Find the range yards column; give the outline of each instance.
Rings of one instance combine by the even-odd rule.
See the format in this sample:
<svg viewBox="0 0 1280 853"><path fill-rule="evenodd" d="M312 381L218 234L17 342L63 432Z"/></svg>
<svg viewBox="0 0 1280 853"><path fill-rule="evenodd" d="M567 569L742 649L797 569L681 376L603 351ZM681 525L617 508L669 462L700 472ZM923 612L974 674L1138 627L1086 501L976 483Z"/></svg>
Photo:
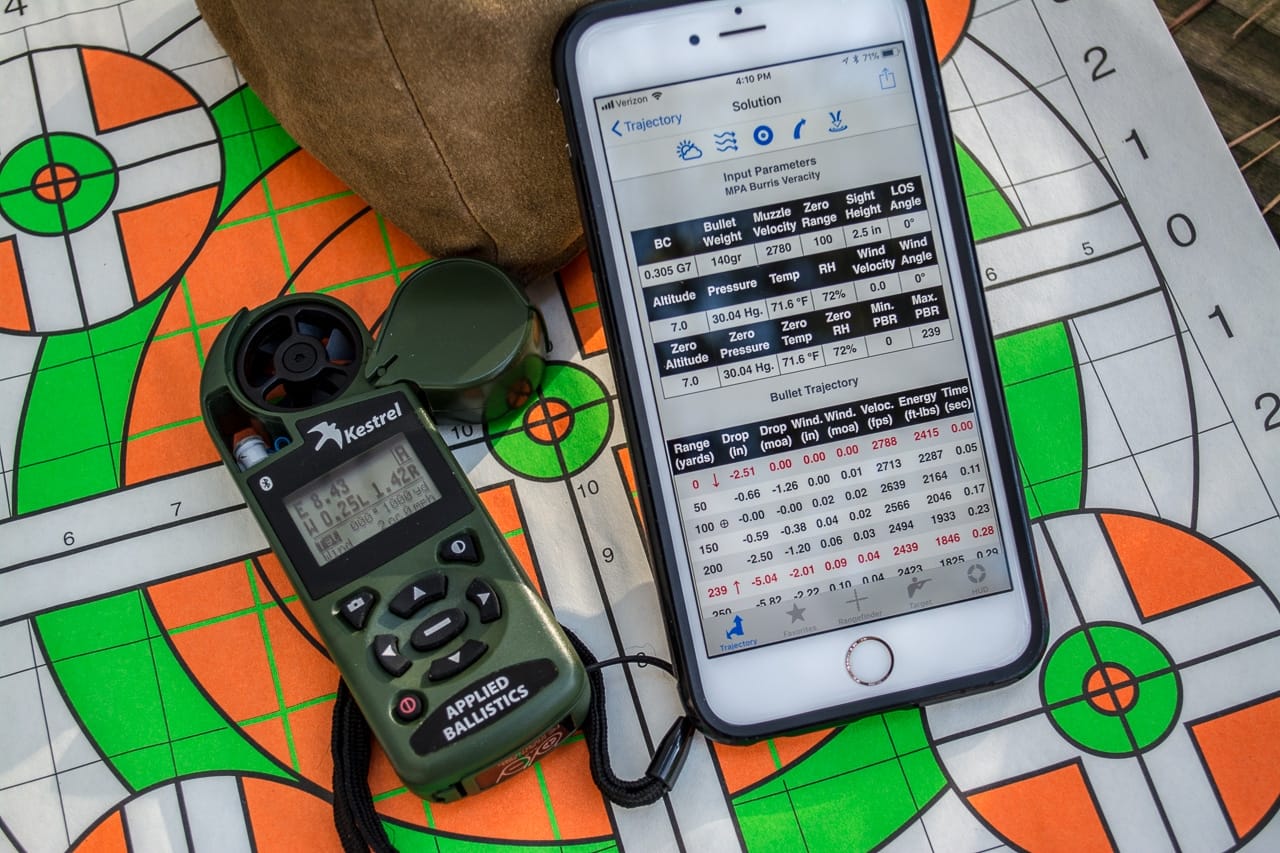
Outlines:
<svg viewBox="0 0 1280 853"><path fill-rule="evenodd" d="M669 397L847 362L953 339L921 178L916 177L636 231L631 234L663 395Z"/></svg>

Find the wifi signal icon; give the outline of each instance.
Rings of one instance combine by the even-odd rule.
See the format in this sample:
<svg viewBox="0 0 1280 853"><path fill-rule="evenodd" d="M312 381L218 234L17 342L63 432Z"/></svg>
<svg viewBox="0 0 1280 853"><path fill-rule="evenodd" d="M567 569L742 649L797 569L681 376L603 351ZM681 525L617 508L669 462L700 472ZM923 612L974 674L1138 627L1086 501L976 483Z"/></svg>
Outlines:
<svg viewBox="0 0 1280 853"><path fill-rule="evenodd" d="M654 91L651 95L655 101L659 100L662 96L662 92L660 91Z"/></svg>

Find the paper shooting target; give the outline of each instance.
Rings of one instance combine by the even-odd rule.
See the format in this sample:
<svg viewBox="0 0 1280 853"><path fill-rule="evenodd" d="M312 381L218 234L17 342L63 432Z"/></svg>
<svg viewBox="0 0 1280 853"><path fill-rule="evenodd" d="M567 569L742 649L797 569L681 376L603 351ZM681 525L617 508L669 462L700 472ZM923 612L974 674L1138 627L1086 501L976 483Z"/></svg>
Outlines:
<svg viewBox="0 0 1280 853"><path fill-rule="evenodd" d="M172 282L207 235L217 203L222 171L222 157L214 122L191 88L166 70L138 57L102 48L76 47L34 51L0 63L0 87L21 101L0 123L0 329L22 332L55 332L91 327L121 315Z"/></svg>
<svg viewBox="0 0 1280 853"><path fill-rule="evenodd" d="M1274 730L1280 723L1280 675L1275 668L1280 617L1273 594L1231 555L1209 540L1159 518L1123 512L1063 514L1036 525L1036 546L1050 608L1051 641L1039 672L981 702L963 699L928 708L929 729L944 767L975 813L1003 837L1027 849L1089 848L1088 838L1104 849L1143 849L1142 839L1167 836L1185 851L1232 849L1262 826L1280 801L1280 772ZM1255 673L1247 683L1232 675L1241 671Z"/></svg>

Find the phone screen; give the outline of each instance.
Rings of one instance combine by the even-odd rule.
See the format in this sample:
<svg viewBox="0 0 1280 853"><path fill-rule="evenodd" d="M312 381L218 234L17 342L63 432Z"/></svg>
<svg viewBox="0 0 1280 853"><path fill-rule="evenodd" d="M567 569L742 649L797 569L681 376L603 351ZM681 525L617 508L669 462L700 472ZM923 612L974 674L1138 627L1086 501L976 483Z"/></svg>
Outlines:
<svg viewBox="0 0 1280 853"><path fill-rule="evenodd" d="M905 47L900 41L603 96L593 101L624 245L644 352L637 353L660 424L707 653L710 657L1012 590L988 467L947 258Z"/></svg>

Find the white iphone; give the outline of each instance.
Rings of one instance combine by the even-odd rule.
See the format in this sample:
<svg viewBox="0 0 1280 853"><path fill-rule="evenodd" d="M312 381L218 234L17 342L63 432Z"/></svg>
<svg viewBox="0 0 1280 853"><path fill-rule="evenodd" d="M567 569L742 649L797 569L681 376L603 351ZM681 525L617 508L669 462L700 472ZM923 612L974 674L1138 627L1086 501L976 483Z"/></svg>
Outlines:
<svg viewBox="0 0 1280 853"><path fill-rule="evenodd" d="M709 735L745 741L846 720L859 714L1004 682L1028 672L1045 650L1046 622L924 0L714 0L676 3L623 0L587 6L566 24L557 43L555 69L621 401L643 499L654 570L668 619L686 702Z"/></svg>

